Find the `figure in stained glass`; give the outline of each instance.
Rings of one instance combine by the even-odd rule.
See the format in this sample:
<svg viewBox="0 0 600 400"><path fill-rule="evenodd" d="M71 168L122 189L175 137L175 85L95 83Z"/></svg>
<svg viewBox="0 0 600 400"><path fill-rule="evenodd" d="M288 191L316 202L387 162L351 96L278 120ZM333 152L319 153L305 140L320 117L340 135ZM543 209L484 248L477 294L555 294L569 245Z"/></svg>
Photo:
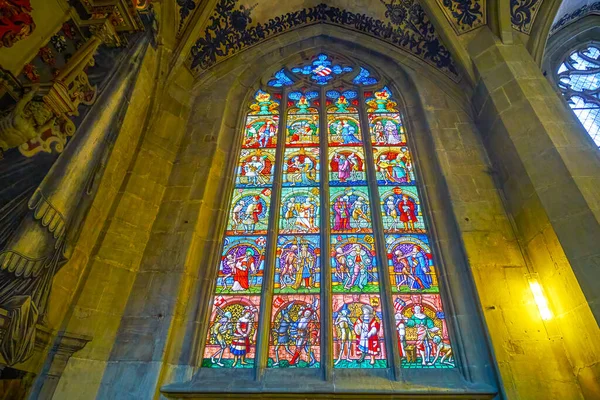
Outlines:
<svg viewBox="0 0 600 400"><path fill-rule="evenodd" d="M377 174L377 181L379 185L415 184L415 177L412 160L409 150L405 145L401 147L373 147L374 158Z"/></svg>
<svg viewBox="0 0 600 400"><path fill-rule="evenodd" d="M320 336L319 309L319 296L292 296L278 296L274 299L273 304L271 335L271 342L268 365L270 367L310 367L318 368L320 360L319 340ZM281 347L285 349L281 355ZM293 345L295 350L290 350Z"/></svg>
<svg viewBox="0 0 600 400"><path fill-rule="evenodd" d="M379 289L378 275L376 264L374 241L373 237L369 235L338 235L332 237L331 242L332 288L333 292L358 293L377 293Z"/></svg>
<svg viewBox="0 0 600 400"><path fill-rule="evenodd" d="M303 148L301 149L286 149L284 157L283 172L284 170L283 182L283 186L316 186L319 182L319 173L320 169L319 160L319 148Z"/></svg>
<svg viewBox="0 0 600 400"><path fill-rule="evenodd" d="M216 293L260 293L264 268L264 254L266 238L262 236L256 237L239 237L233 236L225 238L224 245L216 288Z"/></svg>
<svg viewBox="0 0 600 400"><path fill-rule="evenodd" d="M400 353L403 360L402 368L454 368L452 349L449 339L440 297L437 293L428 295L406 295L394 296L394 302L396 329L401 347Z"/></svg>
<svg viewBox="0 0 600 400"><path fill-rule="evenodd" d="M350 114L339 115L335 114L328 116L329 132L329 144L332 146L353 146L361 144L361 140L360 127L358 115Z"/></svg>
<svg viewBox="0 0 600 400"><path fill-rule="evenodd" d="M241 149L240 158L236 179L236 186L259 187L264 187L271 186L273 182L273 177L275 158L275 150L267 149L258 149L254 150L248 149Z"/></svg>
<svg viewBox="0 0 600 400"><path fill-rule="evenodd" d="M394 113L395 114L368 114L372 145L385 146L389 145L396 146L406 146L406 135L398 114Z"/></svg>
<svg viewBox="0 0 600 400"><path fill-rule="evenodd" d="M266 234L268 222L268 218L271 190L267 188L263 189L244 189L240 188L235 190L226 234L232 235L241 234L256 234L261 235Z"/></svg>
<svg viewBox="0 0 600 400"><path fill-rule="evenodd" d="M265 116L248 116L245 127L242 147L247 149L254 148L276 148L276 140L279 118L277 115L267 115Z"/></svg>
<svg viewBox="0 0 600 400"><path fill-rule="evenodd" d="M391 281L395 285L394 292L433 292L437 293L438 289L434 268L433 259L426 235L388 235L386 239L387 255L389 266Z"/></svg>
<svg viewBox="0 0 600 400"><path fill-rule="evenodd" d="M319 231L320 212L319 201L319 189L315 187L313 188L284 188L282 191L282 199L280 223L280 232L285 234L288 233L311 233Z"/></svg>
<svg viewBox="0 0 600 400"><path fill-rule="evenodd" d="M337 359L333 365L337 368L384 368L388 365L385 356L385 347L383 341L382 316L379 295L334 295L332 301L333 307L334 355Z"/></svg>
<svg viewBox="0 0 600 400"><path fill-rule="evenodd" d="M319 236L280 236L278 240L275 279L275 293L319 293L320 281L320 259Z"/></svg>
<svg viewBox="0 0 600 400"><path fill-rule="evenodd" d="M364 154L361 148L355 147L340 147L336 148L334 147L329 149L330 175L330 184L333 186L343 186L347 184L360 185L366 185L366 178L364 166Z"/></svg>
<svg viewBox="0 0 600 400"><path fill-rule="evenodd" d="M258 315L259 296L249 296L245 297L235 296L225 296L217 295L214 299L210 325L204 355L202 366L216 368L222 367L231 368L247 368L252 365L248 362L254 360L254 346L257 327L256 323Z"/></svg>
<svg viewBox="0 0 600 400"><path fill-rule="evenodd" d="M333 233L347 233L372 232L369 201L368 200L368 189L365 187L332 187L330 191L331 213L331 229Z"/></svg>
<svg viewBox="0 0 600 400"><path fill-rule="evenodd" d="M420 201L418 200L417 189L413 186L396 187L398 186L388 189L384 187L379 188L381 199L381 203L384 227L386 232L425 233L425 228L420 208Z"/></svg>
<svg viewBox="0 0 600 400"><path fill-rule="evenodd" d="M319 144L319 118L317 114L289 114L287 121L286 145L289 147L314 146Z"/></svg>

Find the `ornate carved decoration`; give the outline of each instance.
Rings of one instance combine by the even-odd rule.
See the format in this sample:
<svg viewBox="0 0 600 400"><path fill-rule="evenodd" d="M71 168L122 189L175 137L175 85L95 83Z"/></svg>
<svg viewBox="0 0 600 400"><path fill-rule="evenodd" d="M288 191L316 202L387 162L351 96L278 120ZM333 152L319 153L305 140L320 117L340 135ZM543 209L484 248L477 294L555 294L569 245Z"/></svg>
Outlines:
<svg viewBox="0 0 600 400"><path fill-rule="evenodd" d="M40 48L38 53L43 62L53 67L56 63L56 59L51 49L47 46Z"/></svg>
<svg viewBox="0 0 600 400"><path fill-rule="evenodd" d="M196 7L196 0L177 0L177 4L179 7L179 20L178 35L182 32L185 25L187 19Z"/></svg>
<svg viewBox="0 0 600 400"><path fill-rule="evenodd" d="M428 17L416 0L393 0L381 1L387 9L386 16L391 20L387 22L362 14L348 11L322 4L288 13L251 26L250 9L246 9L242 6L236 7L238 0L219 0L204 32L192 48L189 63L190 67L195 71L204 70L244 49L256 44L276 34L305 25L317 23L325 23L342 26L359 31L388 42L415 55L430 64L436 67L455 80L459 80L459 74L448 50L441 41Z"/></svg>
<svg viewBox="0 0 600 400"><path fill-rule="evenodd" d="M486 4L485 0L437 0L446 17L458 35L468 32L486 24Z"/></svg>
<svg viewBox="0 0 600 400"><path fill-rule="evenodd" d="M530 34L533 24L543 0L510 0L511 18L512 27L521 32L526 34Z"/></svg>
<svg viewBox="0 0 600 400"><path fill-rule="evenodd" d="M29 63L24 65L23 72L24 74L30 82L34 83L38 83L40 79L40 77L36 67L31 63Z"/></svg>
<svg viewBox="0 0 600 400"><path fill-rule="evenodd" d="M32 8L29 0L5 0L0 2L0 47L10 47L15 43L29 36L34 30L36 26L31 16Z"/></svg>
<svg viewBox="0 0 600 400"><path fill-rule="evenodd" d="M600 1L591 4L587 4L576 10L570 13L564 15L557 21L553 24L550 30L550 35L552 35L562 28L569 24L578 20L588 15L593 14L600 14Z"/></svg>
<svg viewBox="0 0 600 400"><path fill-rule="evenodd" d="M86 44L79 49L57 73L55 79L50 83L39 85L22 98L14 109L0 120L0 148L4 151L17 146L22 154L29 157L41 152L62 152L69 137L75 133L75 126L69 117L78 115L78 108L80 104L91 105L96 99L96 87L90 84L87 76L86 69L94 64L94 54L103 40L107 40L114 44L118 37L117 33L101 27L111 25L107 23L100 25L93 25L95 34ZM42 99L35 99L34 95L39 91Z"/></svg>
<svg viewBox="0 0 600 400"><path fill-rule="evenodd" d="M150 2L140 2L137 0L113 0L107 6L106 1L98 0L75 0L80 3L84 10L89 14L90 18L82 22L85 24L92 25L98 23L102 23L106 20L110 21L116 31L121 32L139 31L144 29L141 19L138 13L138 6L143 5Z"/></svg>

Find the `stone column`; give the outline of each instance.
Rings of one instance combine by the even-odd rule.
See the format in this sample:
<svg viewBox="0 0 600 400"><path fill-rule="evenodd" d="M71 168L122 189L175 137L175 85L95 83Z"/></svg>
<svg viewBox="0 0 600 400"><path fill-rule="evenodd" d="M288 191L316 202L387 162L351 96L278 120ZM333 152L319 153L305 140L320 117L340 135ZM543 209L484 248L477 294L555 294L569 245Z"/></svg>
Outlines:
<svg viewBox="0 0 600 400"><path fill-rule="evenodd" d="M598 321L600 321L600 214L600 163L599 152L572 112L551 86L525 47L517 41L511 45L504 45L487 29L483 29L468 48L477 73L477 82L473 103L476 109L477 121L494 168L492 172L504 194L507 211L512 215L528 265L529 272L537 272L554 314L552 319L545 323L551 337L563 342L575 375L585 396L600 397L600 350ZM529 336L524 328L523 339ZM549 381L554 379L550 372Z"/></svg>

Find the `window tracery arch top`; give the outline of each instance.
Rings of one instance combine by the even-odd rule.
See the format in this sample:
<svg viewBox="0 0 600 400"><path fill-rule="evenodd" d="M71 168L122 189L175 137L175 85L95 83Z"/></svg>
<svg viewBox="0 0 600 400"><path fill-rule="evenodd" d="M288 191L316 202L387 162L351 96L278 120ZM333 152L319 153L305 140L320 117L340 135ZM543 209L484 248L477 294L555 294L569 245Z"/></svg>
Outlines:
<svg viewBox="0 0 600 400"><path fill-rule="evenodd" d="M558 86L571 108L574 112L596 144L600 148L600 47L596 44L588 44L571 52L557 70L557 78Z"/></svg>

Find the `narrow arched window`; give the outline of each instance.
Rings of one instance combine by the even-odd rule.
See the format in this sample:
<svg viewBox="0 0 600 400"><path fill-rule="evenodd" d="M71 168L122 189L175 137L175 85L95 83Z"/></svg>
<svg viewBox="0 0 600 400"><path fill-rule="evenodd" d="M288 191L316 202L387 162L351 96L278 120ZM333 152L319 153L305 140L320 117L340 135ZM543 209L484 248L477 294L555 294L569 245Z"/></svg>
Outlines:
<svg viewBox="0 0 600 400"><path fill-rule="evenodd" d="M419 180L410 148L410 135L402 121L402 111L390 88L367 67L356 65L345 58L319 54L304 63L277 71L262 90L257 90L244 123L235 181L222 250L204 342L202 366L213 368L320 368L325 361L335 368L389 368L393 356L406 368L453 368L455 364L438 283L436 258L430 247L431 232L425 219L419 192Z"/></svg>
<svg viewBox="0 0 600 400"><path fill-rule="evenodd" d="M600 47L594 44L590 44L572 52L560 66L557 72L557 81L560 89L572 109L596 144L600 147Z"/></svg>

